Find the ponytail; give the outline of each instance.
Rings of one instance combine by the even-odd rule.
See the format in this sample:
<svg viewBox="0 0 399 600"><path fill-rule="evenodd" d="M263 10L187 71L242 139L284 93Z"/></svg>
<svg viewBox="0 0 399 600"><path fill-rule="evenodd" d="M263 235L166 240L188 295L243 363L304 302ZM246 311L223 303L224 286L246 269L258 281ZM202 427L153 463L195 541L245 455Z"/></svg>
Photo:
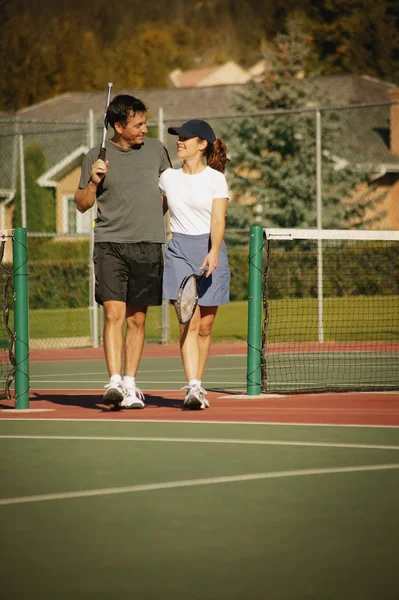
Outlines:
<svg viewBox="0 0 399 600"><path fill-rule="evenodd" d="M227 157L227 151L226 146L223 141L217 138L213 144L208 143L208 144L205 150L205 156L208 166L223 173L225 172L225 168L228 160Z"/></svg>

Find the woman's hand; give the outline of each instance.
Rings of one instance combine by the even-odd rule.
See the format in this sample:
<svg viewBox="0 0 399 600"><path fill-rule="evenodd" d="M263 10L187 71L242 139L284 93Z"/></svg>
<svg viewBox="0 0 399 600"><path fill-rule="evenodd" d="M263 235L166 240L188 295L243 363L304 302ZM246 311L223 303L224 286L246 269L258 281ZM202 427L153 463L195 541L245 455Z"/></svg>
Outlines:
<svg viewBox="0 0 399 600"><path fill-rule="evenodd" d="M201 271L206 269L207 271L205 275L205 277L209 277L215 270L218 266L218 253L214 251L211 250L205 257L200 267Z"/></svg>

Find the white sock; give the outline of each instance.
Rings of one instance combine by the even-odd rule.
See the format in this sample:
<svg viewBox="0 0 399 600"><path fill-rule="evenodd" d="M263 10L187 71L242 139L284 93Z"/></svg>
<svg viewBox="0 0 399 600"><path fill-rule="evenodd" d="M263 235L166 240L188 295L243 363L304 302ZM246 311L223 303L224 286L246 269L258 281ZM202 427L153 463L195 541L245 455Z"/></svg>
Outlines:
<svg viewBox="0 0 399 600"><path fill-rule="evenodd" d="M136 384L135 377L128 376L124 376L123 381L124 386L128 388L134 388Z"/></svg>
<svg viewBox="0 0 399 600"><path fill-rule="evenodd" d="M200 387L201 385L201 381L199 380L193 379L189 381L188 384L191 387Z"/></svg>
<svg viewBox="0 0 399 600"><path fill-rule="evenodd" d="M122 378L120 374L115 374L110 377L110 383L113 384L120 384L122 380Z"/></svg>

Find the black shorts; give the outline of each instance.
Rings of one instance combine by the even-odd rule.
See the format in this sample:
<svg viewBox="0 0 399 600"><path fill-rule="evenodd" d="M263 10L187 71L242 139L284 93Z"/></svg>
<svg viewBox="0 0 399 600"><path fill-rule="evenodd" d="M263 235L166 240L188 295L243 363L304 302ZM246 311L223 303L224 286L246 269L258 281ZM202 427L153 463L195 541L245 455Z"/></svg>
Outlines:
<svg viewBox="0 0 399 600"><path fill-rule="evenodd" d="M156 306L162 304L163 253L162 244L144 242L130 243L96 242L94 246L93 255L95 278L95 298L97 303L102 305L106 301L123 301L129 306Z"/></svg>

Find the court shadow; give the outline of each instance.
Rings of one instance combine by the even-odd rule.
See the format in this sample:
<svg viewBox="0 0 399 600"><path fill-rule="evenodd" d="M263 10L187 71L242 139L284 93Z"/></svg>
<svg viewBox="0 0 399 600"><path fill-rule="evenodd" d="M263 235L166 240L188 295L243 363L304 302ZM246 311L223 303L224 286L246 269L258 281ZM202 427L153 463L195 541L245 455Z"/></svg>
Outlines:
<svg viewBox="0 0 399 600"><path fill-rule="evenodd" d="M148 406L163 408L176 408L183 409L183 399L169 398L160 395L156 395L145 393L145 404Z"/></svg>
<svg viewBox="0 0 399 600"><path fill-rule="evenodd" d="M207 391L222 394L227 394L231 396L235 395L240 396L241 396L246 393L241 389L239 390L234 390L230 388L229 389L221 388L210 388L206 387Z"/></svg>
<svg viewBox="0 0 399 600"><path fill-rule="evenodd" d="M115 410L107 406L102 403L102 395L80 393L78 394L57 394L42 392L34 392L30 398L34 403L42 401L48 403L58 405L65 407L76 407L95 410L103 412L114 412ZM151 394L145 393L145 402L146 406L165 408L183 408L183 400L179 400L174 398L168 398L158 394Z"/></svg>

